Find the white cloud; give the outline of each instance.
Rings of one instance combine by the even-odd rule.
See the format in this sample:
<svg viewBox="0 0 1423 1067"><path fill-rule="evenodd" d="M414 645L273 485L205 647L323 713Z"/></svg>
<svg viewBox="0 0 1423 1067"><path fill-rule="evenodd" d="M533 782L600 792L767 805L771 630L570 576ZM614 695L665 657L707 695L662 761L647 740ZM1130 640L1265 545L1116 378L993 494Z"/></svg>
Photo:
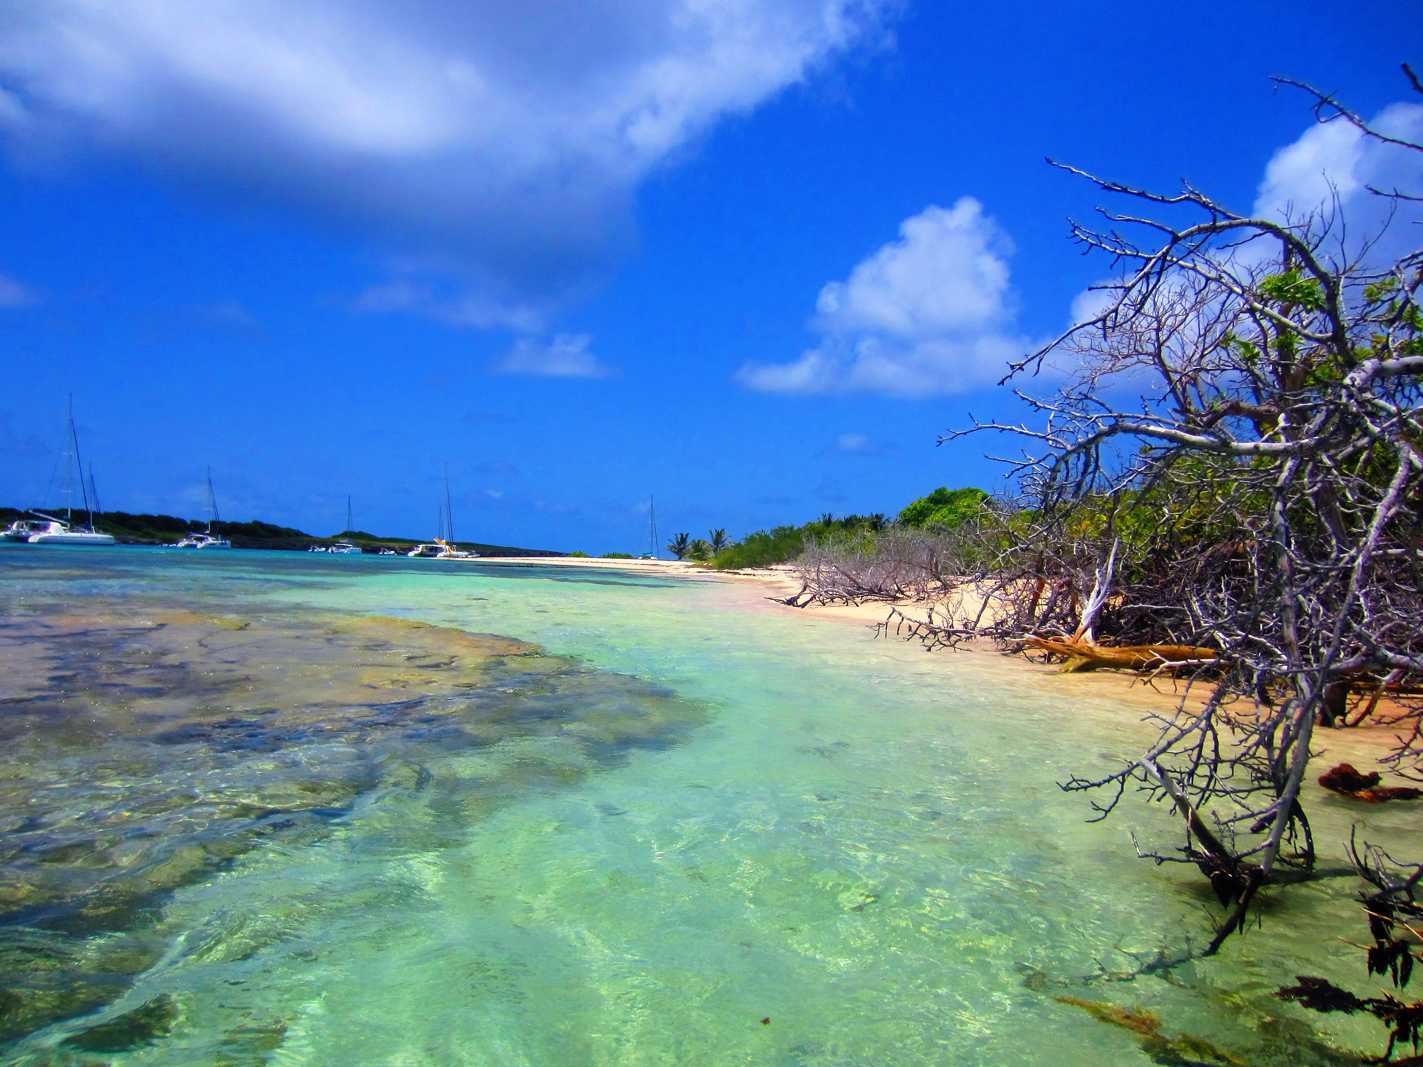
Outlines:
<svg viewBox="0 0 1423 1067"><path fill-rule="evenodd" d="M869 451L873 446L870 438L864 433L842 433L836 437L835 446L838 450L852 453Z"/></svg>
<svg viewBox="0 0 1423 1067"><path fill-rule="evenodd" d="M809 393L861 390L905 396L957 393L995 382L1006 372L1006 364L1029 346L1016 327L1008 261L1013 243L974 197L962 197L950 208L932 206L901 223L898 237L858 264L844 282L830 282L821 289L812 323L821 340L793 362L743 365L736 378L750 388L768 392Z"/></svg>
<svg viewBox="0 0 1423 1067"><path fill-rule="evenodd" d="M484 292L438 292L433 285L400 279L367 287L350 304L351 310L361 313L409 313L423 315L451 326L481 328L503 327L521 332L535 332L542 328L545 316L534 304L524 300L506 299L501 301Z"/></svg>
<svg viewBox="0 0 1423 1067"><path fill-rule="evenodd" d="M38 303L38 297L32 290L10 277L0 274L0 309L26 307Z"/></svg>
<svg viewBox="0 0 1423 1067"><path fill-rule="evenodd" d="M888 42L886 26L902 0L619 0L511 5L500 0L437 0L393 5L381 0L211 0L199 4L152 0L52 0L6 7L0 39L0 139L19 160L65 160L96 152L120 157L223 195L295 207L354 233L392 265L395 280L414 286L442 282L454 292L402 304L367 299L368 308L417 312L482 326L544 314L599 274L628 238L630 197L638 182L726 115L749 111L851 48Z"/></svg>
<svg viewBox="0 0 1423 1067"><path fill-rule="evenodd" d="M1337 119L1310 125L1296 140L1274 152L1266 166L1252 209L1253 216L1300 224L1316 215L1332 226L1331 239L1323 245L1327 254L1356 255L1366 242L1373 242L1369 252L1372 262L1390 262L1417 244L1417 224L1422 214L1416 204L1400 203L1375 194L1371 189L1423 195L1423 154L1370 139L1350 123ZM1373 129L1400 139L1423 144L1423 105L1394 103L1369 120ZM1221 253L1237 266L1277 263L1278 246L1272 239L1257 238ZM1116 294L1099 288L1081 291L1071 303L1071 324L1086 322L1111 306ZM1099 286L1111 285L1113 279L1104 279ZM1381 240L1376 240L1386 225L1388 230Z"/></svg>
<svg viewBox="0 0 1423 1067"><path fill-rule="evenodd" d="M1268 164L1253 207L1256 214L1297 223L1316 213L1335 225L1327 249L1352 258L1383 233L1383 238L1367 250L1370 263L1388 263L1417 246L1417 225L1423 218L1417 202L1395 201L1371 190L1423 195L1423 153L1380 142L1340 119L1310 126L1297 140L1275 152ZM1423 104L1393 104L1370 119L1370 125L1379 132L1415 143L1423 143ZM1339 226L1331 215L1336 208L1347 225Z"/></svg>
<svg viewBox="0 0 1423 1067"><path fill-rule="evenodd" d="M590 339L588 335L559 334L548 342L522 337L494 368L497 373L569 378L604 378L613 372L589 350Z"/></svg>
<svg viewBox="0 0 1423 1067"><path fill-rule="evenodd" d="M1423 196L1423 155L1372 139L1340 119L1313 125L1294 142L1275 152L1268 164L1257 194L1255 213L1277 218L1296 217L1328 207L1335 191L1346 209L1373 199L1367 188L1397 189ZM1423 105L1396 104L1381 111L1370 123L1381 133L1423 144Z"/></svg>

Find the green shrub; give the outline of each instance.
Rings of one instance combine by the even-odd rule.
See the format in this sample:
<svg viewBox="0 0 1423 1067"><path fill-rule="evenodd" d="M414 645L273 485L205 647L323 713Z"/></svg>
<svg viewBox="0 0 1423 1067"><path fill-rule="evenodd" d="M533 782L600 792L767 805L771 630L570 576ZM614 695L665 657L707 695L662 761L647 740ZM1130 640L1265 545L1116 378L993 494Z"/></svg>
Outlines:
<svg viewBox="0 0 1423 1067"><path fill-rule="evenodd" d="M953 529L977 514L983 502L988 498L988 494L981 489L970 487L951 490L945 487L940 487L928 495L912 502L901 511L898 520L901 525L917 528L932 528Z"/></svg>
<svg viewBox="0 0 1423 1067"><path fill-rule="evenodd" d="M757 531L748 535L738 543L730 546L715 555L713 563L714 568L724 570L768 566L789 561L800 555L804 544L804 537L801 527L781 526L768 531Z"/></svg>

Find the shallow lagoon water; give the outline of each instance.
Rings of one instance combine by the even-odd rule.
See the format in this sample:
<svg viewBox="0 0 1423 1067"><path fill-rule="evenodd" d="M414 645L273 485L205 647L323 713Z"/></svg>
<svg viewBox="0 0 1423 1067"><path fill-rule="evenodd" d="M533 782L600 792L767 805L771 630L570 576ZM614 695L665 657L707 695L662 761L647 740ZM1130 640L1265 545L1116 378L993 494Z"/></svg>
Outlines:
<svg viewBox="0 0 1423 1067"><path fill-rule="evenodd" d="M1178 1059L1056 997L1138 1006L1246 1063L1339 1063L1318 1042L1375 1047L1368 1026L1314 1016L1269 995L1298 973L1363 979L1361 955L1337 943L1337 916L1356 921L1348 879L1302 890L1220 960L1126 983L1112 978L1155 953L1209 935L1200 888L1185 872L1135 861L1129 831L1170 842L1176 829L1165 812L1138 811L1096 827L1055 782L1129 753L1144 734L1135 705L1064 692L993 656L931 656L852 626L763 610L752 587L586 572L254 553L207 556L136 550L52 550L0 549L0 699L6 766L0 944L8 1060L24 1063L1076 1063L1229 1062ZM1317 834L1338 841L1361 815L1374 835L1396 840L1417 830L1409 810L1357 810L1327 798L1316 805Z"/></svg>

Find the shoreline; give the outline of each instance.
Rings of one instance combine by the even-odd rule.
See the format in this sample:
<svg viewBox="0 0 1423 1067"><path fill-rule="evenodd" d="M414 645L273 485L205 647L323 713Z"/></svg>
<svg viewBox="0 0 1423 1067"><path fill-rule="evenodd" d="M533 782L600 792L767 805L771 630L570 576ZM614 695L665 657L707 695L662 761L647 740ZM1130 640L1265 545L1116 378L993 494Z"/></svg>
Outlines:
<svg viewBox="0 0 1423 1067"><path fill-rule="evenodd" d="M657 559L613 559L593 557L558 556L479 556L450 562L502 567L517 566L599 569L644 574L655 574L692 580L715 580L721 573L705 569L693 562Z"/></svg>
<svg viewBox="0 0 1423 1067"><path fill-rule="evenodd" d="M857 604L792 606L778 601L802 589L791 565L784 564L745 570L715 571L690 561L655 559L612 559L548 556L544 557L482 557L464 562L509 566L596 569L665 577L694 582L715 582L758 587L765 592L753 605L756 610L862 626L867 630L885 622L894 607L910 618L926 616L931 603L922 601L889 602L880 601ZM1128 672L1105 669L1064 673L1056 665L1033 662L1022 656L1006 656L988 641L969 641L956 650L939 653L947 665L955 655L992 656L1014 661L1030 684L1044 686L1069 701L1076 699L1111 700L1145 716L1171 715L1178 709L1186 688L1168 674L1149 680ZM1374 722L1364 726L1321 730L1317 736L1333 752L1320 763L1367 761L1371 763L1397 738L1396 729L1387 725ZM1398 775L1385 771L1385 783L1406 781ZM1209 687L1202 685L1196 688L1202 700ZM904 640L891 632L889 638Z"/></svg>

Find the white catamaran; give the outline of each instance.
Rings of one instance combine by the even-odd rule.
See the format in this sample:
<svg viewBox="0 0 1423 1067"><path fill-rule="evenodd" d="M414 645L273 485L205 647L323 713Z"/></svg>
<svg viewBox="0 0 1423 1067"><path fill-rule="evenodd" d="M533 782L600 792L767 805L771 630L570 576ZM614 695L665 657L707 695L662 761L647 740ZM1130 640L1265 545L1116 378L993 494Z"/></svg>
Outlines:
<svg viewBox="0 0 1423 1067"><path fill-rule="evenodd" d="M5 533L20 532L16 529L23 521L30 530L27 540L29 544L47 544L100 546L113 545L117 542L113 535L97 531L94 526L94 516L97 509L97 494L92 492L92 469L86 484L73 413L71 396L67 414L67 434L73 457L73 473L67 477L65 519L61 520L55 517L35 512L42 523L25 520L15 523ZM73 519L73 478L77 477L87 521L84 525L76 525Z"/></svg>
<svg viewBox="0 0 1423 1067"><path fill-rule="evenodd" d="M348 540L343 539L335 542L323 549L330 554L359 555L363 550L358 546ZM350 534L353 530L351 503L351 499L348 494L346 516L345 533Z"/></svg>
<svg viewBox="0 0 1423 1067"><path fill-rule="evenodd" d="M210 466L207 470L208 520L206 532L200 533L191 533L181 539L172 547L199 549L228 549L232 548L230 540L222 537L215 531L220 521L211 474Z"/></svg>
<svg viewBox="0 0 1423 1067"><path fill-rule="evenodd" d="M454 542L453 520L447 466L444 475L444 496L437 525L440 534L433 538L432 542L422 543L407 553L407 557L416 558L464 559L477 558L478 553L460 549Z"/></svg>

